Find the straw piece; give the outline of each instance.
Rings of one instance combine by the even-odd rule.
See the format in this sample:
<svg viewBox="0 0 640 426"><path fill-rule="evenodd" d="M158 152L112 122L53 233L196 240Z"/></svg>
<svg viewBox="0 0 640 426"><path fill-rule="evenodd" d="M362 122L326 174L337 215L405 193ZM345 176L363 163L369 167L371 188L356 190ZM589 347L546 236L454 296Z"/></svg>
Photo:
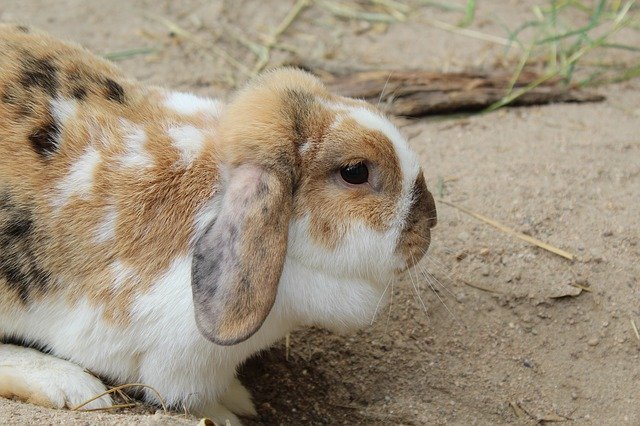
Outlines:
<svg viewBox="0 0 640 426"><path fill-rule="evenodd" d="M80 410L80 408L106 395L117 392L122 389L132 387L141 387L150 389L155 392L162 407L165 412L167 412L166 406L159 392L154 388L152 386L141 383L131 383L114 387L91 398L85 401L73 408L71 408L71 411L93 411L97 409Z"/></svg>
<svg viewBox="0 0 640 426"><path fill-rule="evenodd" d="M146 47L141 47L139 48L134 48L120 51L108 52L102 56L111 61L118 61L141 55L146 55L151 53L155 53L158 49Z"/></svg>
<svg viewBox="0 0 640 426"><path fill-rule="evenodd" d="M442 21L425 18L419 19L426 24L434 27L440 29L464 36L501 45L516 48L520 47L508 39L501 37L465 28L461 28L457 26Z"/></svg>
<svg viewBox="0 0 640 426"><path fill-rule="evenodd" d="M303 10L310 6L311 0L298 0L289 12L274 31L267 38L266 43L263 47L263 50L258 54L259 59L253 68L252 73L254 76L264 69L269 62L271 50L275 47L278 42L278 38L290 27Z"/></svg>
<svg viewBox="0 0 640 426"><path fill-rule="evenodd" d="M113 405L108 407L104 407L80 410L78 411L89 412L106 411L119 409L136 407L138 405L135 403L127 403L125 404Z"/></svg>
<svg viewBox="0 0 640 426"><path fill-rule="evenodd" d="M387 14L361 11L354 8L334 1L324 0L318 0L319 5L331 13L338 17L348 19L353 19L374 22L390 23L397 22L397 18L390 14Z"/></svg>
<svg viewBox="0 0 640 426"><path fill-rule="evenodd" d="M494 220L454 203L440 199L437 200L444 204L457 209L500 230L515 237L555 254L570 260L574 260L574 255L537 239L519 232Z"/></svg>
<svg viewBox="0 0 640 426"><path fill-rule="evenodd" d="M632 318L630 321L634 332L637 339L640 341L640 334L634 320Z"/></svg>
<svg viewBox="0 0 640 426"><path fill-rule="evenodd" d="M510 401L509 404L512 408L517 417L521 419L529 417L525 411L519 406L517 402L513 401Z"/></svg>
<svg viewBox="0 0 640 426"><path fill-rule="evenodd" d="M251 73L246 66L236 59L228 52L224 49L219 47L212 43L206 43L204 42L194 34L181 27L172 21L160 15L149 14L148 17L166 26L172 32L190 40L203 49L204 52L212 51L216 55L220 57L246 76L250 77Z"/></svg>
<svg viewBox="0 0 640 426"><path fill-rule="evenodd" d="M497 290L491 289L475 284L472 283L462 279L459 280L464 284L468 286L482 291L491 293L496 294L503 294L503 293Z"/></svg>

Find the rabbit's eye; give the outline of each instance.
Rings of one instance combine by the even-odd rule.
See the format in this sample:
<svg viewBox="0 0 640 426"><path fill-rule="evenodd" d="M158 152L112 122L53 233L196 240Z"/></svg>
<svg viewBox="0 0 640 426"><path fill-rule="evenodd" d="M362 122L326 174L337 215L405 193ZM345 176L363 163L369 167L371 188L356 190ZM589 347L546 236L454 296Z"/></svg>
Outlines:
<svg viewBox="0 0 640 426"><path fill-rule="evenodd" d="M368 181L369 173L367 166L362 162L349 165L341 168L340 172L342 179L348 183L353 184L363 184Z"/></svg>

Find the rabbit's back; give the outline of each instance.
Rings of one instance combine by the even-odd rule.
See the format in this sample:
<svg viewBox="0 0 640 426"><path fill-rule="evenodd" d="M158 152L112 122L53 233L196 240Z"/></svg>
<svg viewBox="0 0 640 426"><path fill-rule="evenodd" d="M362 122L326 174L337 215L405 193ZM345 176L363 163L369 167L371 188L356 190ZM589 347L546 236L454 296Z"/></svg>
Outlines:
<svg viewBox="0 0 640 426"><path fill-rule="evenodd" d="M188 250L197 221L198 213L215 192L217 176L214 146L214 131L219 105L213 101L143 86L122 76L115 66L82 48L20 26L0 25L0 312L24 308L43 299L63 294L69 299L85 299L105 309L105 315L118 322L126 321L131 300L151 287L156 279L167 271L173 261Z"/></svg>

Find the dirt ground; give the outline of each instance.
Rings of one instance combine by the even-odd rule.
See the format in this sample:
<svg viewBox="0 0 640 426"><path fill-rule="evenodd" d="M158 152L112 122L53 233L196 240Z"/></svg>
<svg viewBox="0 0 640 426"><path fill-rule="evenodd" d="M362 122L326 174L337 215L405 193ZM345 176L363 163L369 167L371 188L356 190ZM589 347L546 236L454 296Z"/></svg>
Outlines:
<svg viewBox="0 0 640 426"><path fill-rule="evenodd" d="M393 299L370 328L350 336L337 336L318 329L292 333L288 361L283 343L249 361L239 376L255 396L260 424L528 424L563 420L580 424L640 424L640 340L631 325L640 323L640 80L597 88L608 100L595 104L568 104L498 110L493 114L398 121L420 158L433 192L439 177L444 182L440 196L577 255L573 262L522 242L442 203L438 204L439 222L429 254L417 268L392 286ZM0 21L26 23L78 42L100 54L152 48L118 62L126 72L144 82L219 97L245 78L243 72L220 57L221 48L250 69L257 57L239 40L242 36L255 40L273 30L294 3L289 1L88 1L84 0L44 1L4 0L0 3ZM270 66L297 59L339 67L442 70L489 69L514 58L499 44L445 31L424 22L429 18L456 24L461 14L416 2L407 22L385 25L339 19L318 5L305 10L281 38L284 48L272 51ZM181 413L164 414L151 407L110 413L76 413L52 410L0 399L0 424L194 424L199 420ZM531 17L533 1L485 1L478 1L477 17L470 29L505 37L503 26L513 27ZM638 33L630 33L628 42L640 45Z"/></svg>

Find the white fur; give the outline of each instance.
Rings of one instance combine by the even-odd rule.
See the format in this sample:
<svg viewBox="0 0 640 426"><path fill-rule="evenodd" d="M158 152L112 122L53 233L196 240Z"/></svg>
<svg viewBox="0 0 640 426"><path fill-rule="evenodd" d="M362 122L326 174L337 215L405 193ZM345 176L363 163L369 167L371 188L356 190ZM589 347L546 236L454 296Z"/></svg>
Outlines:
<svg viewBox="0 0 640 426"><path fill-rule="evenodd" d="M0 395L14 396L20 399L49 406L53 408L73 408L106 390L105 386L95 377L91 375L78 365L38 351L33 349L0 343ZM111 397L104 396L82 407L84 409L91 409L107 407L111 405Z"/></svg>
<svg viewBox="0 0 640 426"><path fill-rule="evenodd" d="M131 168L145 168L153 166L153 160L145 150L145 146L147 135L143 127L133 123L125 119L120 119L121 128L124 135L125 153L120 157L120 161L123 166Z"/></svg>
<svg viewBox="0 0 640 426"><path fill-rule="evenodd" d="M57 196L54 200L54 206L60 208L66 204L74 194L82 198L87 198L91 193L94 182L94 174L97 167L101 160L100 153L90 145L83 154L70 168L68 173L57 185Z"/></svg>
<svg viewBox="0 0 640 426"><path fill-rule="evenodd" d="M176 92L169 92L166 97L165 102L165 106L183 115L191 115L199 113L205 113L213 117L219 117L223 104L219 101L212 99L199 97L190 93Z"/></svg>
<svg viewBox="0 0 640 426"><path fill-rule="evenodd" d="M51 113L55 121L62 127L67 123L67 121L75 117L77 112L77 102L73 100L62 98L55 98L50 101L50 107Z"/></svg>
<svg viewBox="0 0 640 426"><path fill-rule="evenodd" d="M96 239L98 243L103 243L111 241L115 239L118 215L117 209L115 205L107 205L106 212L104 218L102 222L96 230Z"/></svg>
<svg viewBox="0 0 640 426"><path fill-rule="evenodd" d="M237 378L233 378L231 382L226 390L219 399L220 403L234 413L245 416L254 416L258 414L252 401L251 395L247 389L243 386Z"/></svg>
<svg viewBox="0 0 640 426"><path fill-rule="evenodd" d="M202 150L204 143L204 133L199 129L190 125L182 125L180 126L170 126L167 132L172 140L172 144L180 153L180 163L184 166L190 166Z"/></svg>

